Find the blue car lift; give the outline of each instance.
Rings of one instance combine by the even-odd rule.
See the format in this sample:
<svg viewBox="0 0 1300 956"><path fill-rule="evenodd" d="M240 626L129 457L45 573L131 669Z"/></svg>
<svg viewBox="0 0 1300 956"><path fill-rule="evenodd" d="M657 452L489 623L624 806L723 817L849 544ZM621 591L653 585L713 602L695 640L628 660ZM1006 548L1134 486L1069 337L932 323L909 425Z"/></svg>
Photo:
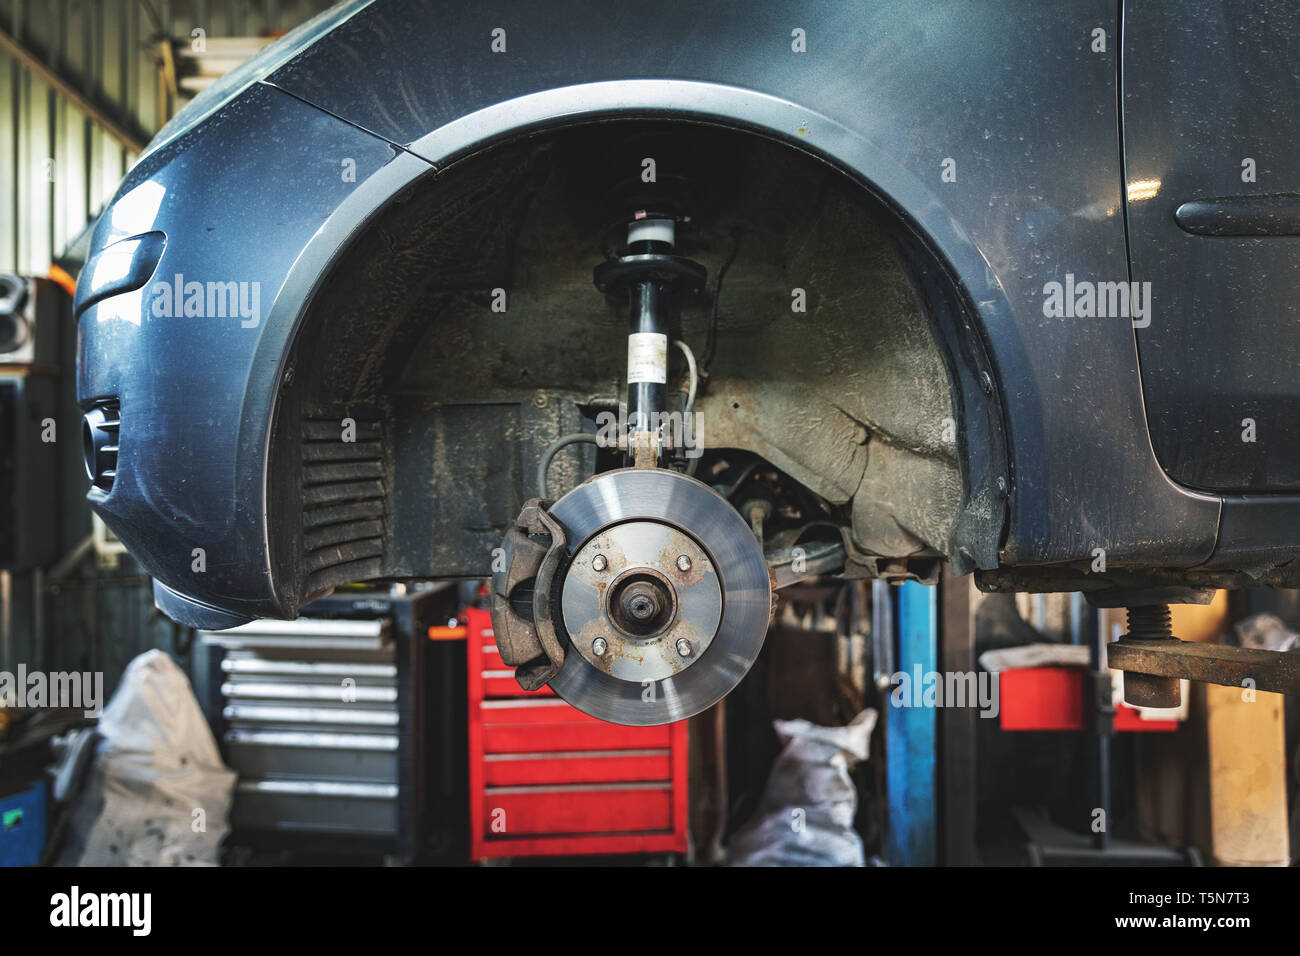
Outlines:
<svg viewBox="0 0 1300 956"><path fill-rule="evenodd" d="M938 751L938 710L933 707L895 706L887 695L885 704L886 778L888 817L885 845L888 863L900 866L931 866L937 863L938 819L936 792L936 755ZM938 588L910 581L896 587L887 585L876 589L876 600L890 600L895 635L894 668L915 682L918 677L939 671Z"/></svg>

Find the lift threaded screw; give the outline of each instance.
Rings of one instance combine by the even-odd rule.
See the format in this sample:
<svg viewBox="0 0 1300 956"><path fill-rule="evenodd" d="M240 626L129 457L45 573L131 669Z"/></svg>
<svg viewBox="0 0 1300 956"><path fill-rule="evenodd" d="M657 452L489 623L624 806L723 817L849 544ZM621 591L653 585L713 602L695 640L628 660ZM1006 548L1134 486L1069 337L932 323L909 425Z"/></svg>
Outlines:
<svg viewBox="0 0 1300 956"><path fill-rule="evenodd" d="M1128 622L1127 637L1137 639L1173 639L1171 611L1169 605L1132 606L1127 609Z"/></svg>
<svg viewBox="0 0 1300 956"><path fill-rule="evenodd" d="M602 638L596 638L592 643L591 647L593 654L599 657L604 655L607 649L607 642Z"/></svg>

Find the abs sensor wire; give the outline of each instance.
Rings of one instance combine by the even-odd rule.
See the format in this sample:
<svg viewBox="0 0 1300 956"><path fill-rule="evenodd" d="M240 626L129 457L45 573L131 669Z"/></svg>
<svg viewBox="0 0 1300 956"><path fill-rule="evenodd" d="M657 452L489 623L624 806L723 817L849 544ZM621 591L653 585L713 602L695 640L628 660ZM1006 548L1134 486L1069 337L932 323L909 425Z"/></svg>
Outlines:
<svg viewBox="0 0 1300 956"><path fill-rule="evenodd" d="M685 427L685 418L692 414L697 394L700 378L697 362L693 352L685 342L679 339L673 342L681 350L687 362L689 378L688 392L683 412L683 430ZM685 472L689 476L694 476L699 465L699 456L689 459Z"/></svg>
<svg viewBox="0 0 1300 956"><path fill-rule="evenodd" d="M688 391L685 405L682 414L688 414L692 412L698 389L699 377L696 359L693 352L685 342L679 339L674 341L674 345L683 353L687 363L689 379Z"/></svg>

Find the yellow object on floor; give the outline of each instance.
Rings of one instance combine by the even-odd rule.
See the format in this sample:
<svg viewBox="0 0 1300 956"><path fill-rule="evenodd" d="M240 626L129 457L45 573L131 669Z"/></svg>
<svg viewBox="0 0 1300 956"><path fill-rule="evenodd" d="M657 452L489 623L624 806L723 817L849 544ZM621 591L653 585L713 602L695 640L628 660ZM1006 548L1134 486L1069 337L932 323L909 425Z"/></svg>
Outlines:
<svg viewBox="0 0 1300 956"><path fill-rule="evenodd" d="M1283 696L1218 685L1205 686L1206 726L1209 762L1209 849L1213 862L1220 865L1288 866L1290 854L1287 822Z"/></svg>

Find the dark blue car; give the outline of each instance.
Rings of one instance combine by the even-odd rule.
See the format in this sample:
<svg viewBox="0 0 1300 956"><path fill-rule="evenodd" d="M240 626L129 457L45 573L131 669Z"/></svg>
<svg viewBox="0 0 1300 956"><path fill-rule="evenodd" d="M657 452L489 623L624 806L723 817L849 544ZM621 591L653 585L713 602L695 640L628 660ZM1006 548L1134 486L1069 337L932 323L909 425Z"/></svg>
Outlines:
<svg viewBox="0 0 1300 956"><path fill-rule="evenodd" d="M280 616L348 581L490 577L498 644L527 686L548 682L598 715L627 722L645 686L669 688L655 722L707 707L740 679L763 641L773 588L815 574L933 581L943 565L991 590L1084 590L1100 605L1144 608L1203 599L1211 587L1300 586L1300 116L1294 67L1300 7L1268 2L815 2L634 3L348 0L300 28L199 96L157 136L101 219L78 289L80 398L92 506L154 577L157 604L177 621L211 629Z"/></svg>

